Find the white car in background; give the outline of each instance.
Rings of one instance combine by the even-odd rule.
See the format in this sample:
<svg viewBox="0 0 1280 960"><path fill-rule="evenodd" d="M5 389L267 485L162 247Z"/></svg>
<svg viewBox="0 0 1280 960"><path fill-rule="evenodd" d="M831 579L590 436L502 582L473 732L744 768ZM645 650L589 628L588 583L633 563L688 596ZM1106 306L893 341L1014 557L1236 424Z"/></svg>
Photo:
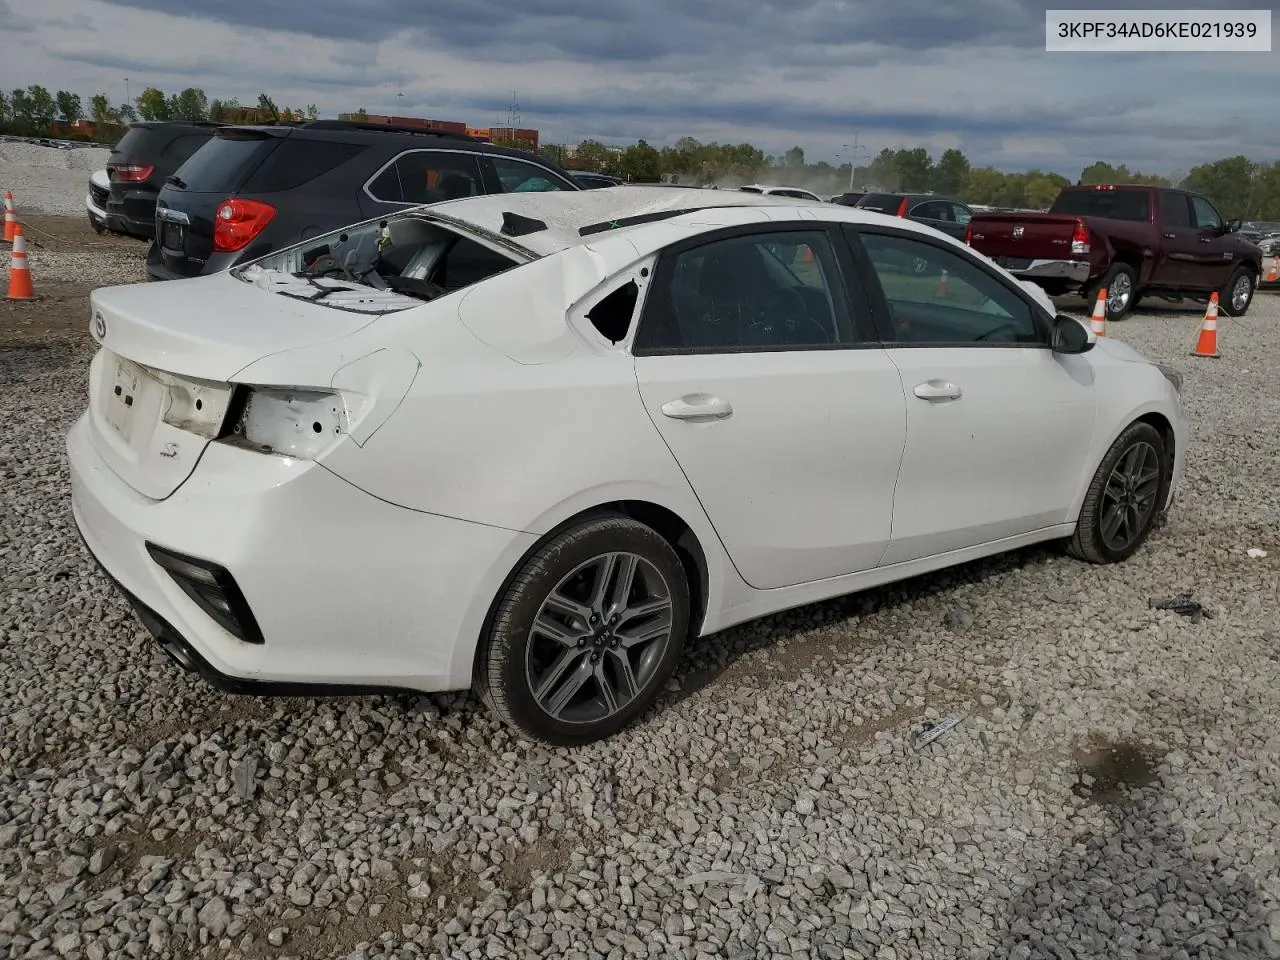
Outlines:
<svg viewBox="0 0 1280 960"><path fill-rule="evenodd" d="M89 188L85 201L88 218L93 229L100 235L108 232L106 206L110 191L110 183L107 171L104 169L95 171L91 174Z"/></svg>
<svg viewBox="0 0 1280 960"><path fill-rule="evenodd" d="M738 187L738 191L760 195L823 202L822 198L811 192L798 187L771 185L752 184Z"/></svg>
<svg viewBox="0 0 1280 960"><path fill-rule="evenodd" d="M763 615L1039 542L1058 540L1088 562L1121 562L1137 550L1174 496L1187 445L1178 374L1048 309L1007 273L938 231L851 208L733 192L639 186L616 190L491 195L418 208L322 236L224 273L178 282L102 288L92 294L91 331L100 348L91 364L88 408L68 433L74 518L88 546L171 656L228 691L293 693L477 688L491 709L526 735L562 745L588 742L620 731L655 699L689 641ZM916 256L947 270L947 290L909 270Z"/></svg>

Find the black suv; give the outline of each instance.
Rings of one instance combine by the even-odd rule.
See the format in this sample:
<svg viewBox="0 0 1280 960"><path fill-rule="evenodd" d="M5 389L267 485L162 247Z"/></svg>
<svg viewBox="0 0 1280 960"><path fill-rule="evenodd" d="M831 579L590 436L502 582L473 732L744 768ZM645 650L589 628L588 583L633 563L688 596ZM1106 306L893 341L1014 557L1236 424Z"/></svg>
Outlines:
<svg viewBox="0 0 1280 960"><path fill-rule="evenodd" d="M489 144L458 134L355 121L323 120L289 126L225 126L171 178L156 204L156 237L146 260L152 280L178 279L221 271L314 236L407 207L477 195L512 192L582 189L563 169L532 154Z"/></svg>
<svg viewBox="0 0 1280 960"><path fill-rule="evenodd" d="M106 228L111 231L146 240L155 238L155 203L167 179L203 146L222 125L197 121L156 121L134 123L114 147L106 165L110 186L104 209L107 216Z"/></svg>
<svg viewBox="0 0 1280 960"><path fill-rule="evenodd" d="M898 216L927 225L958 239L963 239L973 211L965 204L950 198L934 194L890 193L868 193L854 203L854 207Z"/></svg>

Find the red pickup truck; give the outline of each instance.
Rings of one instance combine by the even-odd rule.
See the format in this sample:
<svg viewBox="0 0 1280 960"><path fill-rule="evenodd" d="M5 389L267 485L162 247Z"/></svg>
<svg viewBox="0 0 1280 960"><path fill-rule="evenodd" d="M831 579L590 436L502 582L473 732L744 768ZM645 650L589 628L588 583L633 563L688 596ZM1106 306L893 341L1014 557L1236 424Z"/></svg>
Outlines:
<svg viewBox="0 0 1280 960"><path fill-rule="evenodd" d="M1104 185L1064 187L1047 213L975 213L968 226L964 241L1016 276L1039 284L1053 297L1075 290L1091 301L1101 287L1107 289L1107 319L1122 319L1146 295L1156 295L1175 302L1187 299L1206 301L1212 292L1219 292L1220 307L1228 316L1243 316L1253 299L1261 269L1262 250L1236 233L1241 221L1225 222L1208 199L1185 191L1141 185Z"/></svg>

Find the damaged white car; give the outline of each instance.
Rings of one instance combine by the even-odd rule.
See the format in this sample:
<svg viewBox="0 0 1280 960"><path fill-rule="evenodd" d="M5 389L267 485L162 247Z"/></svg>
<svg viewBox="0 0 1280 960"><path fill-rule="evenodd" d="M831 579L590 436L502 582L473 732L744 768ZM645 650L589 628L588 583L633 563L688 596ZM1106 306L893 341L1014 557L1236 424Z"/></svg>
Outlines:
<svg viewBox="0 0 1280 960"><path fill-rule="evenodd" d="M1137 550L1173 497L1187 449L1178 375L1048 309L1011 276L951 238L914 223L840 206L726 191L629 187L461 199L349 227L225 273L190 280L99 289L92 295L91 333L101 347L91 363L89 407L68 434L74 516L88 546L168 654L226 691L303 693L477 688L493 711L527 735L560 744L583 743L618 732L655 700L689 641L755 617L1041 541L1058 540L1089 562L1120 562Z"/></svg>

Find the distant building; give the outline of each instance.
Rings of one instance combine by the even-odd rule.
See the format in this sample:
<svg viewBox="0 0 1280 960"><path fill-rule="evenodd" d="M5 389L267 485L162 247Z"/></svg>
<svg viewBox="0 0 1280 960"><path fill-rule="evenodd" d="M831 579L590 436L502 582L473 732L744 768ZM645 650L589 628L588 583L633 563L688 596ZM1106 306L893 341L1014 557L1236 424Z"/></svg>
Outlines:
<svg viewBox="0 0 1280 960"><path fill-rule="evenodd" d="M540 140L539 131L535 129L503 127L470 127L461 122L423 118L369 114L364 116L353 113L341 113L339 119L419 128L446 133L462 134L476 139L501 145L514 145L521 149L537 151Z"/></svg>

